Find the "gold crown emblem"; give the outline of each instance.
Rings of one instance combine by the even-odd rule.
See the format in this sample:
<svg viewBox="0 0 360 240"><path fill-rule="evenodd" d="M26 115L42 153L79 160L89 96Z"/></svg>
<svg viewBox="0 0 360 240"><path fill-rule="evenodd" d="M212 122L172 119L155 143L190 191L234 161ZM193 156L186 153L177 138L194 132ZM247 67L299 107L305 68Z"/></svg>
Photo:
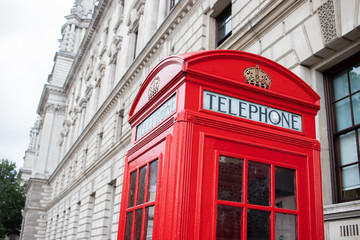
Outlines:
<svg viewBox="0 0 360 240"><path fill-rule="evenodd" d="M271 84L271 80L267 73L264 71L260 69L258 65L255 66L257 67L252 67L246 68L243 72L244 75L247 83L253 85L268 89L269 89Z"/></svg>
<svg viewBox="0 0 360 240"><path fill-rule="evenodd" d="M149 88L148 97L149 101L153 96L155 96L159 89L160 78L158 77L157 77L154 79L153 80Z"/></svg>

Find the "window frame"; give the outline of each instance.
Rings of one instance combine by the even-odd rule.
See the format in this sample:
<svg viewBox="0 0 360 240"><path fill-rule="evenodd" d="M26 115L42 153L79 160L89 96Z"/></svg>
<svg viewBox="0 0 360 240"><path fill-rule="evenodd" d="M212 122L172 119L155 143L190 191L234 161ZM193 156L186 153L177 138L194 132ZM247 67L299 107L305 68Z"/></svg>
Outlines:
<svg viewBox="0 0 360 240"><path fill-rule="evenodd" d="M230 2L215 18L216 29L215 32L215 41L216 47L218 47L228 39L232 34L232 3ZM220 40L220 34L219 36L220 30L220 25L224 23L226 23L222 26L225 27L225 25L229 23L230 21L231 28L230 32L226 33ZM222 21L223 19L226 15L227 11L230 11L230 20L226 22L226 20Z"/></svg>
<svg viewBox="0 0 360 240"><path fill-rule="evenodd" d="M242 222L240 239L244 236L248 236L248 228L247 224L248 220L248 211L251 210L265 212L269 214L269 237L275 236L276 226L275 222L276 214L283 214L295 216L297 220L295 229L297 238L298 240L299 222L299 216L302 217L299 205L299 168L293 165L284 165L284 163L274 162L265 159L227 152L216 150L215 153L215 157L217 160L215 167L216 176L215 180L216 184L215 191L216 219L218 216L218 206L224 206L236 208L239 208L242 213L240 222ZM219 199L218 190L219 192L219 171L220 157L225 157L234 158L243 161L242 170L242 199L240 202L229 200L225 200ZM249 170L248 168L249 162L258 164L267 165L269 166L269 199L268 205L265 205L249 202L248 196L249 182ZM293 170L295 179L294 178L295 198L294 196L295 205L295 209L278 207L276 204L275 192L276 188L275 184L276 182L276 167L286 169ZM217 230L217 225L213 228ZM215 236L217 236L217 232L215 232Z"/></svg>
<svg viewBox="0 0 360 240"><path fill-rule="evenodd" d="M136 235L136 214L137 210L142 210L141 230L140 239L146 240L143 237L145 226L145 221L146 209L153 206L154 208L154 217L153 221L154 223L152 231L152 238L156 240L156 232L157 224L156 224L159 194L160 182L161 167L162 157L162 153L161 155L147 160L131 168L127 173L127 184L125 205L124 213L125 221L125 227L123 233L124 240L126 236L127 216L130 211L132 215L130 235L130 239L135 239ZM151 163L156 162L157 160L157 170L156 185L155 200L147 201L147 193L149 185L150 177L149 179L150 167ZM144 198L142 204L137 204L140 185L140 170L145 166L147 167L146 171L145 182ZM129 202L131 187L131 174L136 172L136 178L133 205L129 207Z"/></svg>
<svg viewBox="0 0 360 240"><path fill-rule="evenodd" d="M359 177L360 175L360 146L358 134L360 134L360 124L354 124L354 117L352 101L352 96L359 93L360 91L357 91L351 94L350 88L350 84L348 84L349 92L347 96L339 98L338 100L334 100L333 93L332 76L345 70L346 72L348 83L350 83L349 74L349 67L357 63L360 63L360 53L358 53L343 61L324 72L324 84L326 108L327 120L330 161L332 191L333 202L336 203L360 200L360 198L344 198L342 189L341 170L344 167L359 164ZM358 160L357 162L353 162L349 164L341 165L339 142L339 136L355 131ZM347 98L349 99L351 115L351 126L337 131L336 128L336 117L333 104Z"/></svg>

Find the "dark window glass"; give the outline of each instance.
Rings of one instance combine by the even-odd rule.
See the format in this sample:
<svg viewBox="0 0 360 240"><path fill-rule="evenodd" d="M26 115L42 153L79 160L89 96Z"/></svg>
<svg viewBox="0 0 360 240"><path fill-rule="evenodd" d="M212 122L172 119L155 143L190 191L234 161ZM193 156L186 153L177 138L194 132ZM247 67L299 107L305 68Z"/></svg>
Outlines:
<svg viewBox="0 0 360 240"><path fill-rule="evenodd" d="M175 4L175 0L170 0L170 11L173 7L174 9Z"/></svg>
<svg viewBox="0 0 360 240"><path fill-rule="evenodd" d="M137 201L137 205L144 203L145 188L146 184L146 180L147 166L143 166L145 167L140 168L140 177L138 185L139 185L138 187L139 191L138 189Z"/></svg>
<svg viewBox="0 0 360 240"><path fill-rule="evenodd" d="M248 164L248 203L258 205L269 206L270 202L270 165L251 161L249 161Z"/></svg>
<svg viewBox="0 0 360 240"><path fill-rule="evenodd" d="M295 170L279 167L275 167L275 206L278 208L282 208L294 210L296 209L296 188L295 190L296 183L296 179Z"/></svg>
<svg viewBox="0 0 360 240"><path fill-rule="evenodd" d="M247 215L247 239L250 240L269 240L270 232L269 226L270 224L270 212L251 209L249 209Z"/></svg>
<svg viewBox="0 0 360 240"><path fill-rule="evenodd" d="M157 177L158 167L158 163L159 162L155 161L151 163L150 162L150 166L149 177L150 175L149 183L147 199L147 202L156 200L155 199L156 193Z"/></svg>
<svg viewBox="0 0 360 240"><path fill-rule="evenodd" d="M154 220L154 206L150 206L152 207L147 207L145 211L145 223L143 237L144 235L143 239L149 240L152 239L153 226Z"/></svg>
<svg viewBox="0 0 360 240"><path fill-rule="evenodd" d="M217 29L217 46L221 45L231 34L232 32L232 21L231 8L231 4L225 8L218 16L216 19Z"/></svg>
<svg viewBox="0 0 360 240"><path fill-rule="evenodd" d="M277 239L297 239L297 214L291 210L296 210L297 201L296 190L296 170L287 168L248 160L244 159L221 156L219 157L218 180L218 193L216 223L216 240L240 240L246 235L248 240L261 240L270 238L270 232L274 231ZM275 216L275 223L270 230L270 220L271 216ZM294 214L286 214L280 213L280 208L286 209ZM247 191L248 195L248 201L244 203L242 194ZM270 202L270 196L275 196L275 202ZM272 175L274 176L274 182L272 185L270 180ZM243 221L247 223L245 233L244 231ZM247 186L242 184L247 177ZM247 210L247 215L242 213ZM247 165L247 169L243 168ZM246 176L243 175L247 172Z"/></svg>
<svg viewBox="0 0 360 240"><path fill-rule="evenodd" d="M126 218L125 234L124 239L130 239L133 230L133 239L138 240L150 240L152 239L154 220L154 214L155 202L157 179L158 164L158 160L148 163L144 166L130 174L130 185L128 201L128 207L127 211ZM136 203L134 203L135 193L136 195ZM145 200L148 203L144 204ZM147 200L144 198L147 197Z"/></svg>
<svg viewBox="0 0 360 240"><path fill-rule="evenodd" d="M295 215L279 213L275 213L275 239L292 240L297 240L297 216Z"/></svg>
<svg viewBox="0 0 360 240"><path fill-rule="evenodd" d="M329 94L330 108L332 123L330 127L334 130L330 132L330 139L333 139L333 143L335 166L334 172L337 177L337 181L339 192L339 201L344 201L360 199L360 185L359 154L360 116L360 59L359 56L336 67L328 73L330 81L330 89Z"/></svg>
<svg viewBox="0 0 360 240"><path fill-rule="evenodd" d="M142 219L142 215L143 209L141 208L139 209L137 209L135 213L135 240L139 240L141 239L141 235Z"/></svg>
<svg viewBox="0 0 360 240"><path fill-rule="evenodd" d="M218 187L218 200L224 200L238 202L242 202L242 194L243 172L243 160L235 158L220 156L219 163Z"/></svg>
<svg viewBox="0 0 360 240"><path fill-rule="evenodd" d="M137 171L136 171L130 174L130 190L128 203L128 207L130 207L134 206L135 192L136 183Z"/></svg>
<svg viewBox="0 0 360 240"><path fill-rule="evenodd" d="M133 212L131 211L126 214L126 218L125 235L125 240L130 240L131 238L132 222L133 218L132 215L133 217Z"/></svg>
<svg viewBox="0 0 360 240"><path fill-rule="evenodd" d="M218 240L222 240L235 239L239 240L241 236L241 228L242 212L242 208L228 206L218 205L217 210L217 216L216 235L216 239Z"/></svg>

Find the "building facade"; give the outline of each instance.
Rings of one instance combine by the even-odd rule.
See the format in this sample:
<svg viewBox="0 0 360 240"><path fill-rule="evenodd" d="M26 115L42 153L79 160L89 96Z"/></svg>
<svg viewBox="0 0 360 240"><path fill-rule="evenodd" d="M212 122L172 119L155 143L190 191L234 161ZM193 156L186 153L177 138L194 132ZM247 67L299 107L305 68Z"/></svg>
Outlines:
<svg viewBox="0 0 360 240"><path fill-rule="evenodd" d="M360 49L360 0L252 0L246 1L230 0L76 0L63 28L60 49L55 55L53 69L44 87L37 110L39 116L30 133L30 142L25 154L24 165L20 171L22 178L28 182L26 190L27 198L23 213L21 239L117 239L125 157L131 141L131 128L127 121L131 106L145 78L156 65L167 56L189 52L217 49L240 50L260 55L281 64L305 81L321 98L321 108L316 119L316 136L321 145L321 165L324 212L325 239L359 239L360 211Z"/></svg>

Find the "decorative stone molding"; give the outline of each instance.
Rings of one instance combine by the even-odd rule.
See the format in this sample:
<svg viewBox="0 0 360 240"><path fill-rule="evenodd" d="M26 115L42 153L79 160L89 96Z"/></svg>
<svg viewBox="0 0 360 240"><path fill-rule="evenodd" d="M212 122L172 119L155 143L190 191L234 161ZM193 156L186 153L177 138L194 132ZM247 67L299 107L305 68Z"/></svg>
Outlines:
<svg viewBox="0 0 360 240"><path fill-rule="evenodd" d="M65 106L55 104L51 104L49 103L47 104L46 104L44 108L44 112L54 113L56 112L61 114L65 114Z"/></svg>
<svg viewBox="0 0 360 240"><path fill-rule="evenodd" d="M119 16L117 20L116 18L116 22L114 27L113 32L116 33L120 26L123 21L124 17L124 0L118 0L118 14Z"/></svg>
<svg viewBox="0 0 360 240"><path fill-rule="evenodd" d="M79 103L79 105L81 109L86 108L87 98L83 97L83 99L82 97Z"/></svg>
<svg viewBox="0 0 360 240"><path fill-rule="evenodd" d="M110 59L110 63L112 63L116 60L118 53L121 49L122 41L123 41L123 37L119 35L115 35L112 41L112 43L108 52L108 55Z"/></svg>
<svg viewBox="0 0 360 240"><path fill-rule="evenodd" d="M131 12L128 17L127 22L126 20L126 25L129 27L128 34L133 33L136 29L140 20L140 17L143 15L144 11L145 4L145 0L138 0L133 4Z"/></svg>
<svg viewBox="0 0 360 240"><path fill-rule="evenodd" d="M90 18L93 12L94 7L97 1L91 0L75 0L75 2L73 8L71 9L71 13L83 18Z"/></svg>
<svg viewBox="0 0 360 240"><path fill-rule="evenodd" d="M101 85L101 81L103 78L105 74L106 65L104 61L101 61L99 64L99 65L96 72L95 83L95 87L99 87Z"/></svg>
<svg viewBox="0 0 360 240"><path fill-rule="evenodd" d="M322 30L322 34L325 44L329 42L337 36L336 29L335 11L334 4L333 0L328 0L328 1L323 4L323 5L319 7L317 11L319 16L321 29Z"/></svg>

